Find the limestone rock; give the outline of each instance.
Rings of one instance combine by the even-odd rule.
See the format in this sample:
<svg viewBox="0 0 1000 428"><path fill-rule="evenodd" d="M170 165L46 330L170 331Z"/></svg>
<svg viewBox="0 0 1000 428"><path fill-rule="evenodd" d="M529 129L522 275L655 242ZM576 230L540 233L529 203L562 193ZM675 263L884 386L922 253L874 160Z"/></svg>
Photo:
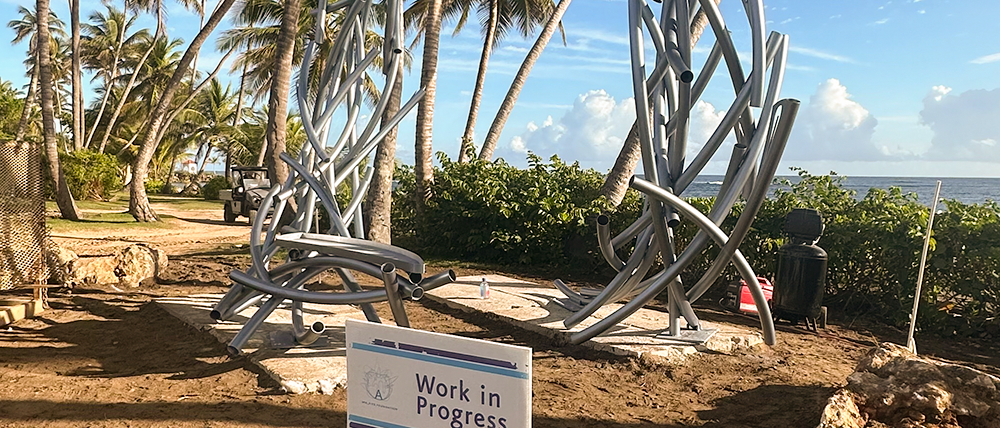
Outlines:
<svg viewBox="0 0 1000 428"><path fill-rule="evenodd" d="M143 280L150 279L157 279L167 264L167 258L165 253L151 246L140 244L124 248L115 259L114 275L117 277L117 281L120 285L128 287L138 287Z"/></svg>
<svg viewBox="0 0 1000 428"><path fill-rule="evenodd" d="M52 282L66 286L72 286L73 273L76 268L76 263L79 258L77 254L71 250L61 246L49 239L48 246L49 250L48 253L49 275Z"/></svg>
<svg viewBox="0 0 1000 428"><path fill-rule="evenodd" d="M829 399L827 405L824 409L818 428L861 428L865 427L866 419L861 413L857 406L851 393L842 388Z"/></svg>
<svg viewBox="0 0 1000 428"><path fill-rule="evenodd" d="M826 422L829 413L831 422L819 427L884 426L900 427L907 426L971 426L1000 427L1000 378L960 365L944 363L917 356L901 346L885 343L870 351L859 363L855 372L848 377L848 385L830 400L822 420ZM851 404L844 403L845 397L850 398L861 416L869 420L867 425L838 424L833 416L846 415L851 419Z"/></svg>

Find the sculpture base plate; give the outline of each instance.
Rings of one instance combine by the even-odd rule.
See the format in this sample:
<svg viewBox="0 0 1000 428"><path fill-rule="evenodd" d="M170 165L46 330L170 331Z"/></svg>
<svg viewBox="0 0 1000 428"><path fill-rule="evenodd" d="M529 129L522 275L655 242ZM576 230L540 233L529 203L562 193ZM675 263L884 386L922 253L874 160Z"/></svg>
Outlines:
<svg viewBox="0 0 1000 428"><path fill-rule="evenodd" d="M329 339L325 336L321 335L315 342L309 345L302 345L297 342L292 331L288 330L282 331L272 331L269 335L270 347L273 349L288 349L302 347L325 347L330 345Z"/></svg>
<svg viewBox="0 0 1000 428"><path fill-rule="evenodd" d="M702 329L700 330L681 330L677 336L670 335L669 330L665 330L655 336L658 339L667 340L685 343L698 344L702 344L708 341L719 329Z"/></svg>

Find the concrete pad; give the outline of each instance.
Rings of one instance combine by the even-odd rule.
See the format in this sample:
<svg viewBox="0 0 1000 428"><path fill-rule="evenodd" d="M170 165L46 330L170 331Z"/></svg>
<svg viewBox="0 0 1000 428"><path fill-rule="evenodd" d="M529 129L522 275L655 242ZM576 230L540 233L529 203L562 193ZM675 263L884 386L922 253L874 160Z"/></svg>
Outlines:
<svg viewBox="0 0 1000 428"><path fill-rule="evenodd" d="M274 379L287 391L293 393L318 392L330 395L335 389L346 384L346 352L344 323L347 318L365 320L362 310L348 305L323 305L304 303L303 308L305 325L321 320L327 326L322 338L312 345L282 349L291 330L291 316L290 305L284 304L273 312L249 340L243 350L244 354ZM256 312L257 307L251 307L238 314L234 321L215 321L208 314L221 297L221 293L154 299L155 303L184 322L202 331L206 331L227 345L243 326L243 322Z"/></svg>
<svg viewBox="0 0 1000 428"><path fill-rule="evenodd" d="M329 394L346 384L346 351L344 323L347 318L365 320L362 310L350 305L322 305L306 303L304 309L306 325L321 320L327 327L322 339L307 347L287 347L291 326L290 306L286 304L275 310L249 340L243 351L250 360L259 366L287 391L293 393L316 392ZM560 340L567 340L570 334L595 323L621 306L617 304L607 305L579 325L567 331L561 322L571 313L552 301L564 296L552 286L541 285L497 275L486 275L492 292L489 299L479 299L479 284L482 277L461 277L456 282L427 292L424 297L460 310L491 313L504 322ZM689 355L702 351L729 353L749 349L763 342L759 333L732 326L702 322L706 327L720 330L705 344L696 346L655 337L667 326L667 314L643 308L613 330L580 345L613 354L647 359L658 362L681 363ZM234 321L217 322L208 315L222 294L199 295L155 299L155 303L186 323L215 337L221 342L228 344L241 328L243 322L256 312L256 307L249 308L238 314Z"/></svg>
<svg viewBox="0 0 1000 428"><path fill-rule="evenodd" d="M483 276L459 277L456 282L427 292L424 297L460 310L492 313L502 320L522 328L559 340L567 340L571 334L596 323L622 306L618 304L606 305L572 329L566 329L561 322L572 313L552 300L565 296L552 285L545 286L498 275L485 275L491 290L490 298L484 299L479 298L479 285ZM708 341L701 345L694 345L656 337L668 326L668 314L650 309L641 309L617 327L581 345L619 355L650 359L657 362L680 363L689 355L702 351L711 351L729 354L741 350L747 350L764 342L760 333L734 326L702 322L704 329L719 329Z"/></svg>

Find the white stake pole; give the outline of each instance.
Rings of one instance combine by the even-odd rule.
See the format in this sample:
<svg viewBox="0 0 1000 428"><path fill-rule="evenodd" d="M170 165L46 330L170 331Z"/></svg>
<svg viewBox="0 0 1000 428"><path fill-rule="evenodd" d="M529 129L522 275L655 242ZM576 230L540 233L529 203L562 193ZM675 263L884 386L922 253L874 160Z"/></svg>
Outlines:
<svg viewBox="0 0 1000 428"><path fill-rule="evenodd" d="M932 229L941 187L941 182L939 179L936 184L936 188L931 208L920 261L915 293L913 307L910 319L910 324L907 342L907 346L912 353L917 354L915 342L913 338L920 299L923 277Z"/></svg>

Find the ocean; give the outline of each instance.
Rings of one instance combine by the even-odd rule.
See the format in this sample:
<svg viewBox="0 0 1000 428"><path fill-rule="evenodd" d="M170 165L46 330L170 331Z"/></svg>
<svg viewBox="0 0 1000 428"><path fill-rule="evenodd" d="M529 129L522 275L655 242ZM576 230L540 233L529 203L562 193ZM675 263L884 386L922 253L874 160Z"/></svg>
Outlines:
<svg viewBox="0 0 1000 428"><path fill-rule="evenodd" d="M942 178L920 177L864 177L846 176L842 186L855 191L857 200L863 198L871 188L887 189L891 187L900 187L904 193L916 193L920 202L925 205L930 205L937 180L942 180L941 199L953 199L968 204L980 204L988 200L996 201L1000 200L1000 178ZM702 197L717 196L724 176L718 175L703 175L696 178L694 182L686 189L682 196L689 197ZM782 176L794 183L799 181L799 176ZM777 186L772 185L772 194Z"/></svg>

